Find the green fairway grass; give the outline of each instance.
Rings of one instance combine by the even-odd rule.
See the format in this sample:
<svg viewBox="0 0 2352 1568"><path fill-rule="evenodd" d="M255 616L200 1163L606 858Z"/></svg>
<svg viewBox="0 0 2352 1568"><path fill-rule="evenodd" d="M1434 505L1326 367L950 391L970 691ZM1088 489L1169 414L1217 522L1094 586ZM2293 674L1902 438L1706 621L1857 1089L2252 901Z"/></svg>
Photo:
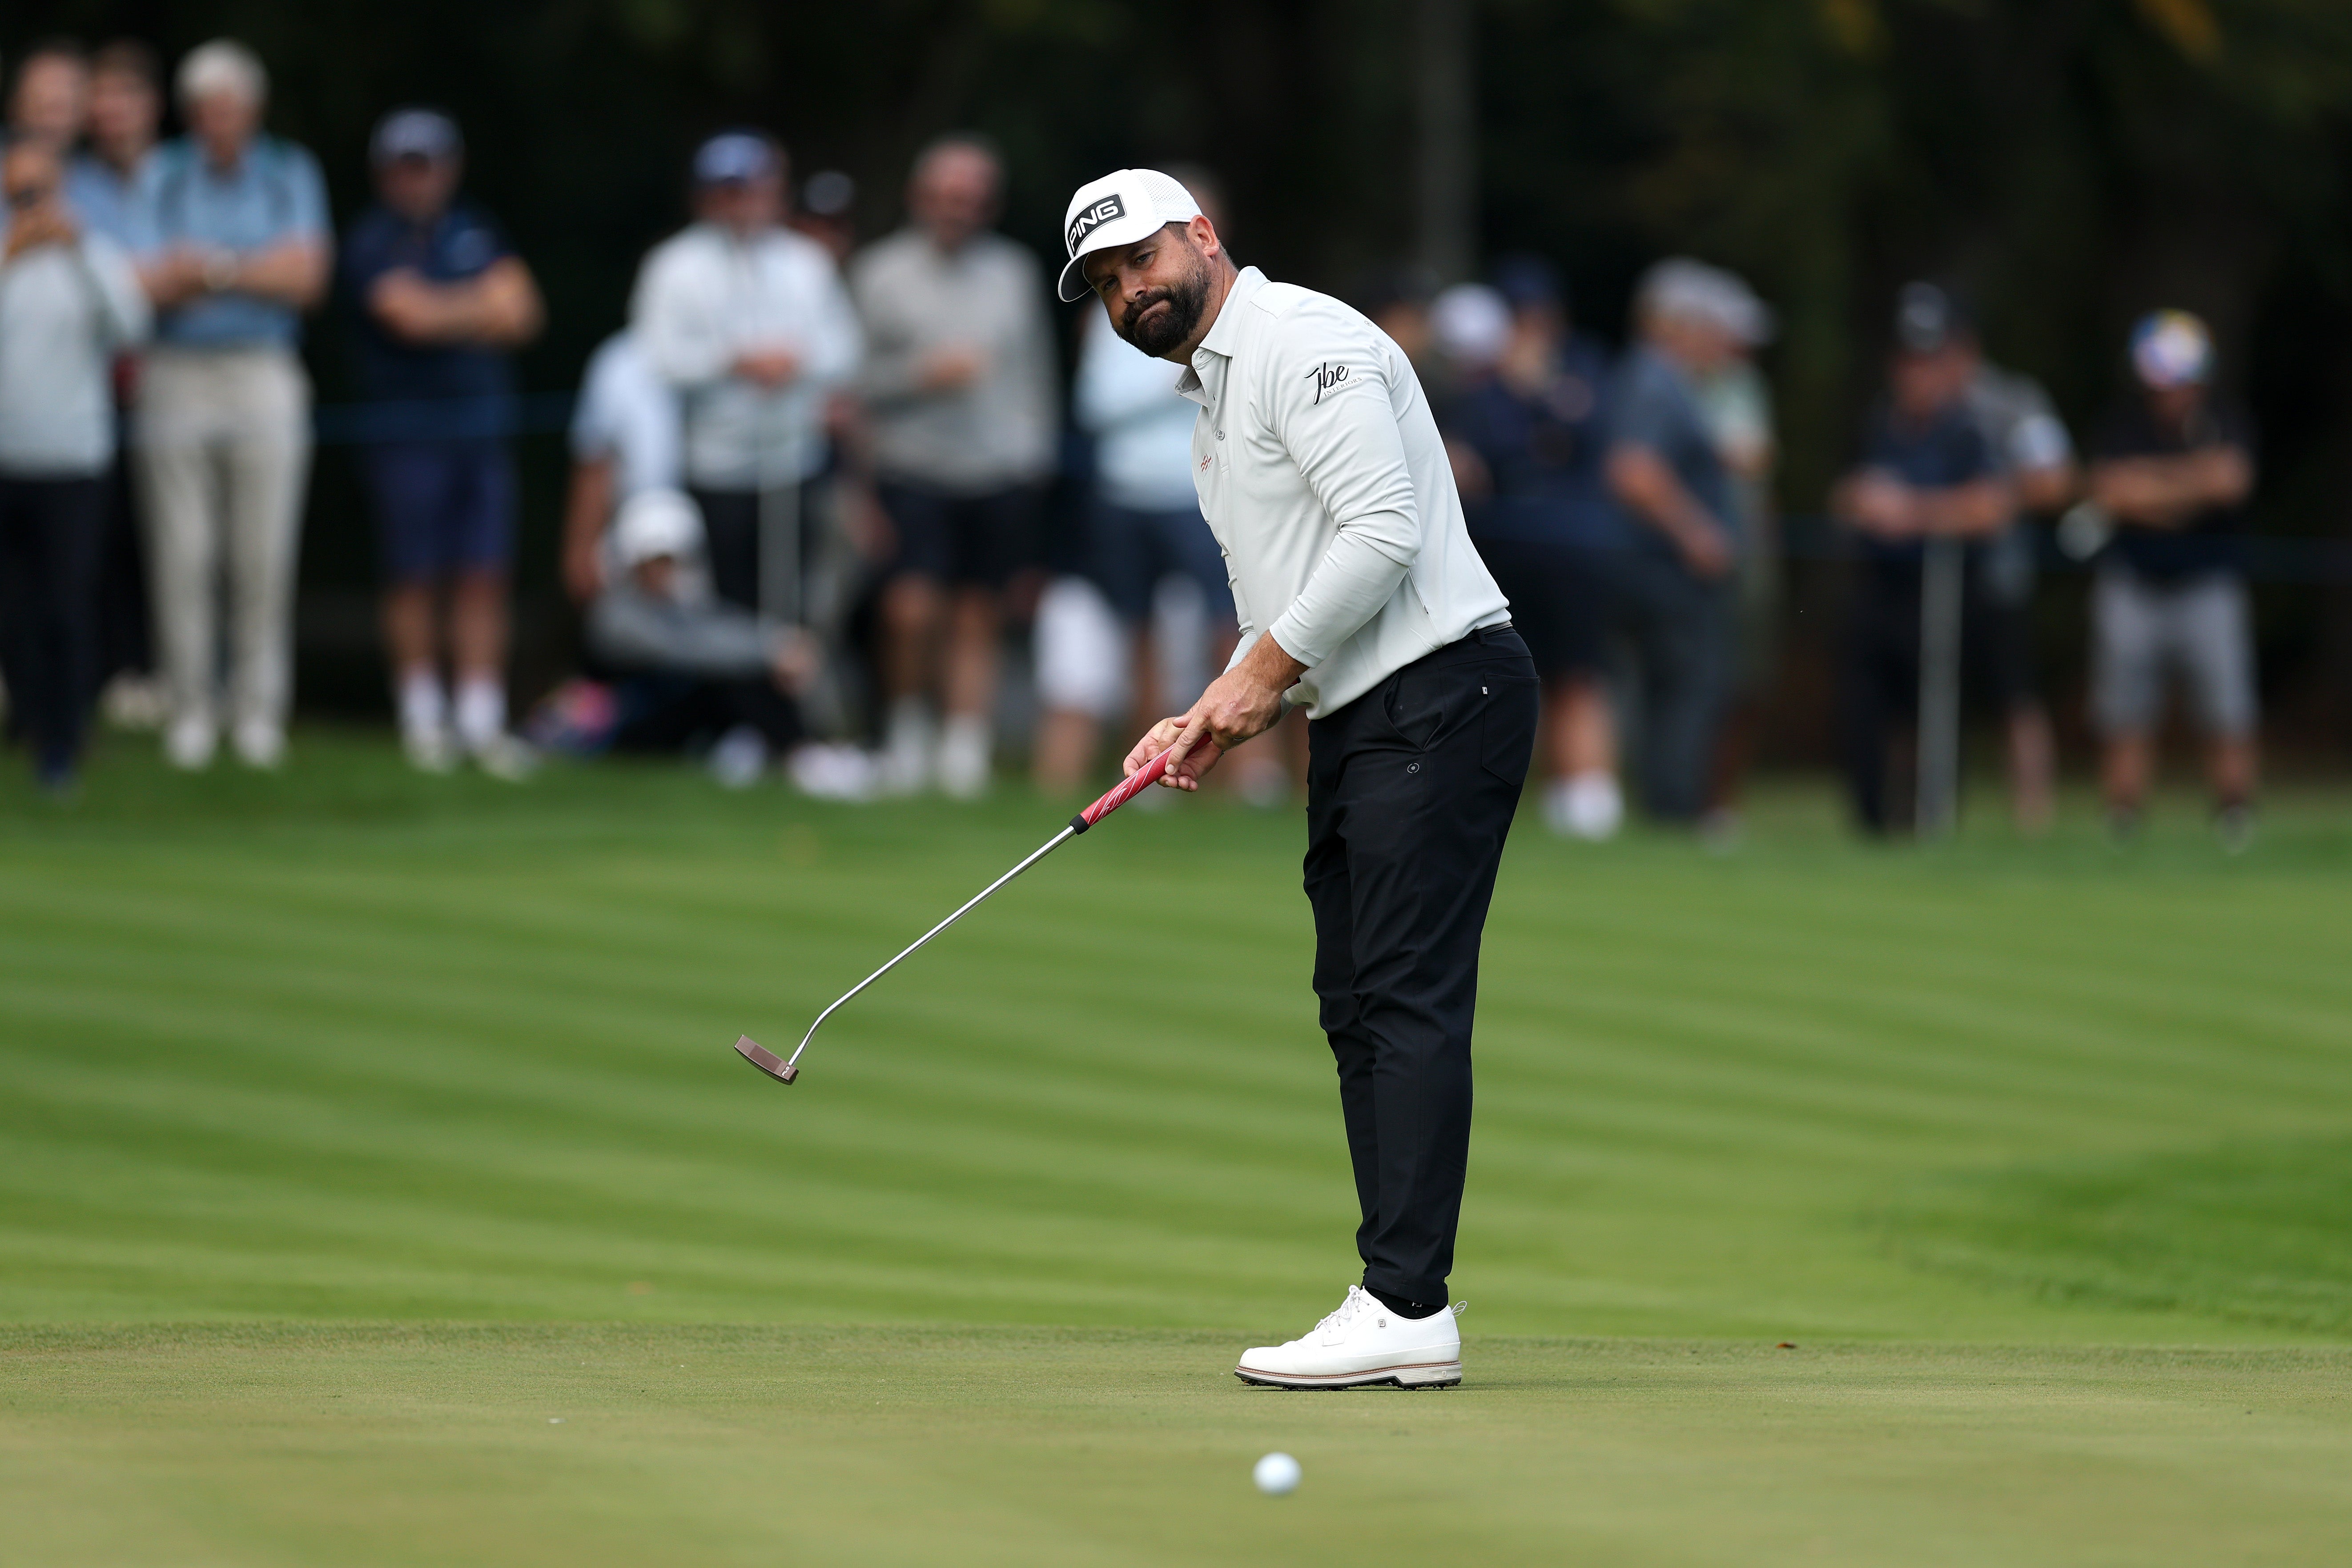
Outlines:
<svg viewBox="0 0 2352 1568"><path fill-rule="evenodd" d="M786 1051L824 1003L1050 834L1069 808L1010 789L986 805L817 806L772 789L730 796L685 767L555 768L525 788L410 774L381 741L309 731L284 774L171 775L120 738L66 805L0 784L0 1556L10 1562L1326 1562L1396 1552L1447 1562L2328 1563L2352 1537L2352 805L2324 794L2282 795L2250 855L2222 856L2184 798L2123 852L2080 822L2036 845L1989 821L1931 850L1851 844L1823 794L1768 791L1731 854L1663 837L1567 847L1522 824L1501 877L1482 976L1477 1128L1454 1291L1470 1300L1461 1391L1308 1396L1244 1391L1227 1375L1239 1348L1301 1332L1354 1277L1352 1192L1310 991L1299 818L1207 800L1121 812L837 1015L789 1089L757 1076L728 1048L740 1031ZM1247 1465L1279 1446L1307 1465L1297 1498L1256 1498Z"/></svg>

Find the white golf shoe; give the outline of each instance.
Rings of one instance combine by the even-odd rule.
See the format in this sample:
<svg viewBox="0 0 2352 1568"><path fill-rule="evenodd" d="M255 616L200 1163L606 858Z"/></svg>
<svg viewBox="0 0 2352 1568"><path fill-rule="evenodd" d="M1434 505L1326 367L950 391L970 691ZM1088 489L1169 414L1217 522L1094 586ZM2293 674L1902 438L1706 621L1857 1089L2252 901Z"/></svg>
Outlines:
<svg viewBox="0 0 2352 1568"><path fill-rule="evenodd" d="M1402 1388L1454 1386L1463 1378L1456 1306L1419 1320L1403 1318L1360 1286L1350 1288L1340 1306L1304 1336L1279 1346L1253 1348L1243 1355L1234 1372L1245 1383L1291 1388L1339 1388L1386 1384Z"/></svg>

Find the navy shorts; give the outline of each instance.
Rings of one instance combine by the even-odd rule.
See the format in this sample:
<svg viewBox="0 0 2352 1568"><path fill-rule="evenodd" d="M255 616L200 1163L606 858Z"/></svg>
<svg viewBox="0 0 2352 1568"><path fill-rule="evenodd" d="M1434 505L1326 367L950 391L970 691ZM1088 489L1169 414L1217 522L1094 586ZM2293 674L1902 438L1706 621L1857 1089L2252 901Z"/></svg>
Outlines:
<svg viewBox="0 0 2352 1568"><path fill-rule="evenodd" d="M510 456L500 443L471 442L383 443L368 449L363 467L374 503L384 573L394 583L407 583L486 570L506 570L513 556L516 481Z"/></svg>
<svg viewBox="0 0 2352 1568"><path fill-rule="evenodd" d="M1119 616L1133 625L1150 617L1156 584L1165 576L1180 574L1198 583L1212 618L1231 621L1234 616L1223 557L1213 534L1195 505L1177 510L1139 510L1099 500L1091 510L1089 547L1095 579Z"/></svg>
<svg viewBox="0 0 2352 1568"><path fill-rule="evenodd" d="M1042 489L1029 485L972 496L950 495L887 481L877 485L877 498L898 533L898 546L892 574L921 576L947 584L1003 588L1016 572L1037 560L1037 524Z"/></svg>

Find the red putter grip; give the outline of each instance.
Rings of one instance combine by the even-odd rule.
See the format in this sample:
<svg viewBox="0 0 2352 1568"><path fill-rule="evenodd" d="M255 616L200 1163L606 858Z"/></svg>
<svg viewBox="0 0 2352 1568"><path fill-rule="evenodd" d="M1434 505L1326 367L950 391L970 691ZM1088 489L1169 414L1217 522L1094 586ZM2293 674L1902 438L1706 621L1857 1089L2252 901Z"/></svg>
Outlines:
<svg viewBox="0 0 2352 1568"><path fill-rule="evenodd" d="M1164 749L1141 768L1108 791L1069 822L1073 834L1080 834L1140 793L1157 783L1168 767L1171 752Z"/></svg>

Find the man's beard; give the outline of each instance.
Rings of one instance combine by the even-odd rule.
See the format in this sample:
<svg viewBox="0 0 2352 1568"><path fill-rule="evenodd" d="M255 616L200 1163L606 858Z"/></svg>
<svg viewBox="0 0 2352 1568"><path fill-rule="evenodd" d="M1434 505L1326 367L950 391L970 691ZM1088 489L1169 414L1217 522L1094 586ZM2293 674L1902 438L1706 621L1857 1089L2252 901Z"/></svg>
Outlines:
<svg viewBox="0 0 2352 1568"><path fill-rule="evenodd" d="M1204 310L1210 273L1204 258L1194 252L1188 274L1178 283L1150 290L1139 300L1129 302L1119 336L1147 355L1160 358L1192 336ZM1144 321L1144 314L1164 300L1170 307Z"/></svg>

